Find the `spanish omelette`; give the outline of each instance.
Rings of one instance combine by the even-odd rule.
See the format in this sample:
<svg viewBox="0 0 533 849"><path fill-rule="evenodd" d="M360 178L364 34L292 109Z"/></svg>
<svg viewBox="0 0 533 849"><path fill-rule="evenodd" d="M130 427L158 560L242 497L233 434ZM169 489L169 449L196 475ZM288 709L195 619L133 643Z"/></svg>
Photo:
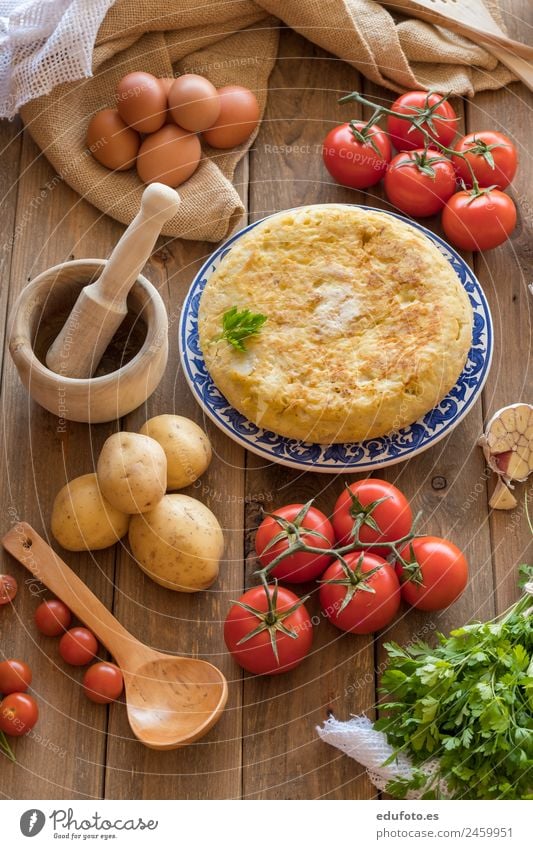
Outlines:
<svg viewBox="0 0 533 849"><path fill-rule="evenodd" d="M452 389L466 361L472 338L472 310L468 296L449 263L428 238L406 223L386 213L338 204L323 204L285 211L265 219L236 242L210 277L201 296L199 315L199 342L207 367L217 387L234 407L255 424L289 438L321 443L358 441L381 436L415 421L435 406ZM246 340L244 353L221 338L223 315L234 306L267 316L259 332Z"/></svg>

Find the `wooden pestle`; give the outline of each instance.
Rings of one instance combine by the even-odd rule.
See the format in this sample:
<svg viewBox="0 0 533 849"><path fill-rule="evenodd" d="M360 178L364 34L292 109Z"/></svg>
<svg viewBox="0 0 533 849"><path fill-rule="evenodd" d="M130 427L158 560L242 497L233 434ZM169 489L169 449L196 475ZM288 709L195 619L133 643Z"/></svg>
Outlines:
<svg viewBox="0 0 533 849"><path fill-rule="evenodd" d="M179 195L174 189L159 183L153 183L144 190L140 210L115 247L103 271L97 280L83 288L65 324L46 355L46 365L53 371L63 376L73 378L87 378L93 375L108 345L127 313L127 295L148 259L164 223L176 214L181 201Z"/></svg>

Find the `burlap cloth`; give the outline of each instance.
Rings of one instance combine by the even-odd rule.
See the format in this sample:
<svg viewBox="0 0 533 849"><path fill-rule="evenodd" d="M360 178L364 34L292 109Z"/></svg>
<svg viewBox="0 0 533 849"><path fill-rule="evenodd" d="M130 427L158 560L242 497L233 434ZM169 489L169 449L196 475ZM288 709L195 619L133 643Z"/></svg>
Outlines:
<svg viewBox="0 0 533 849"><path fill-rule="evenodd" d="M59 85L51 93L25 105L21 114L31 135L62 178L89 202L123 223L129 223L139 208L142 186L135 171L113 173L100 166L85 149L85 134L89 117L99 109L113 104L116 83L127 72L143 69L161 77L192 71L204 74L217 86L233 83L246 85L255 92L263 110L267 96L268 78L276 58L280 21L358 69L364 76L395 91L412 88L434 88L468 96L482 89L502 87L513 79L513 75L482 48L450 32L415 20L396 20L380 4L369 0L256 0L116 0L100 27L93 54L93 77ZM235 168L254 138L229 153L205 149L199 170L180 188L182 203L179 214L165 226L164 235L217 241L228 235L242 217L243 205L231 181ZM496 0L485 0L497 17Z"/></svg>

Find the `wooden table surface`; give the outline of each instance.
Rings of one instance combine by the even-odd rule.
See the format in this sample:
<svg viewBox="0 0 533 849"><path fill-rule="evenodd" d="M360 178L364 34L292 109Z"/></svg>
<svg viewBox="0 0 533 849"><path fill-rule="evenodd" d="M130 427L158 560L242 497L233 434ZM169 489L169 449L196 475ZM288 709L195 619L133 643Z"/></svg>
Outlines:
<svg viewBox="0 0 533 849"><path fill-rule="evenodd" d="M532 280L533 170L530 145L533 95L515 83L505 90L479 94L473 101L455 101L465 129L498 128L509 134L518 146L522 162L511 192L519 206L519 221L511 242L487 254L467 257L481 281L494 314L495 356L482 399L449 437L419 457L383 471L383 477L398 484L424 514L424 527L433 534L448 536L466 551L472 571L468 588L456 605L442 615L407 613L376 639L344 635L323 620L316 631L312 655L294 673L265 680L242 673L225 652L221 625L230 601L252 582L254 533L263 504L267 509L316 497L318 506L328 512L343 484L344 476L301 474L244 452L207 421L188 390L178 360L176 324L181 302L197 268L215 246L176 240L160 242L146 272L166 300L171 318L171 352L165 378L148 403L121 422L120 429L137 430L148 416L170 411L185 415L206 426L214 446L214 461L192 494L208 503L225 529L226 551L219 581L209 592L193 595L177 594L156 585L136 567L124 546L94 554L65 554L65 558L129 630L157 649L197 654L218 664L230 680L228 707L218 725L200 742L184 750L157 754L133 740L122 703L107 708L87 702L80 688L81 672L59 660L56 641L38 635L31 619L42 590L4 553L1 570L15 574L22 586L14 606L0 610L0 648L2 656L24 658L32 665L41 718L33 734L15 742L17 764L1 759L0 793L7 798L282 798L375 798L375 791L361 767L317 739L315 728L331 709L339 719L361 711L373 718L384 639L404 642L504 610L516 597L517 564L525 560L528 535L523 510L525 487L517 487L519 506L514 512L489 513L487 501L491 487L477 439L488 415L507 403L531 399L531 328L533 300L526 286ZM346 65L285 30L272 80L265 118L253 148L234 178L247 204L249 221L296 204L343 201L386 207L380 189L364 194L344 189L330 182L318 151L327 130L357 113L335 103L339 94L354 88L390 100L390 92L379 90ZM46 268L67 259L107 255L124 229L81 199L61 180L18 123L1 122L0 312L2 328L16 296L28 281ZM1 531L23 518L48 535L51 505L56 492L70 478L91 471L104 440L120 426L68 424L63 433L55 418L29 400L4 349L2 375ZM527 41L524 20L533 23L529 0L508 0L510 33ZM320 612L315 593L311 605L314 614ZM428 223L439 233L437 220Z"/></svg>

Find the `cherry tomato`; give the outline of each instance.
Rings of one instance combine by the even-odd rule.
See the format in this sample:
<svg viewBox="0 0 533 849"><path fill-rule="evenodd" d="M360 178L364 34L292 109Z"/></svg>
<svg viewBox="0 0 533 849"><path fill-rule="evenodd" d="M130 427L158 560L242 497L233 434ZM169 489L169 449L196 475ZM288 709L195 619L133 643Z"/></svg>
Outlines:
<svg viewBox="0 0 533 849"><path fill-rule="evenodd" d="M445 203L456 191L456 173L451 161L436 151L427 151L421 150L400 152L392 160L385 176L384 187L387 198L397 209L406 214L417 217L424 217L435 215L443 208Z"/></svg>
<svg viewBox="0 0 533 849"><path fill-rule="evenodd" d="M341 630L357 634L368 634L386 627L392 620L399 609L401 598L399 582L393 567L377 555L366 552L354 552L346 555L347 571L338 560L331 564L323 575L319 591L321 606L328 619Z"/></svg>
<svg viewBox="0 0 533 849"><path fill-rule="evenodd" d="M462 594L468 582L468 567L466 559L457 546L450 541L436 537L428 536L415 539L399 552L401 556L409 565L406 569L400 561L395 566L400 581L402 597L406 602L423 611L431 611L440 610L450 605Z"/></svg>
<svg viewBox="0 0 533 849"><path fill-rule="evenodd" d="M85 628L81 627L75 627L65 633L61 638L59 645L59 652L64 661L75 666L82 666L88 664L93 659L97 652L98 648L98 644L96 639L92 632Z"/></svg>
<svg viewBox="0 0 533 849"><path fill-rule="evenodd" d="M68 629L71 623L71 613L68 607L64 603L57 599L53 599L42 602L35 611L35 622L38 629L42 634L52 637L58 636Z"/></svg>
<svg viewBox="0 0 533 849"><path fill-rule="evenodd" d="M481 131L468 134L463 137L454 145L454 149L465 154L467 159L471 166L480 187L495 186L500 189L506 188L512 181L516 173L518 162L516 147L506 135L495 131ZM458 176L468 188L472 188L472 179L470 169L462 158L453 155L452 160Z"/></svg>
<svg viewBox="0 0 533 849"><path fill-rule="evenodd" d="M0 704L0 731L3 731L7 735L16 737L24 735L33 728L37 721L39 713L37 704L33 697L25 693L16 692L8 695L4 698Z"/></svg>
<svg viewBox="0 0 533 849"><path fill-rule="evenodd" d="M119 668L114 664L107 662L99 662L89 667L84 674L83 681L83 686L85 694L90 700L96 703L103 704L109 703L119 698L124 688L123 676Z"/></svg>
<svg viewBox="0 0 533 849"><path fill-rule="evenodd" d="M18 587L16 579L12 576L3 574L4 575L0 575L0 606L5 605L13 601L17 593Z"/></svg>
<svg viewBox="0 0 533 849"><path fill-rule="evenodd" d="M516 207L511 198L497 189L474 196L468 191L459 191L450 198L443 209L442 224L444 232L451 243L460 249L471 251L491 249L505 242L515 228L517 217Z"/></svg>
<svg viewBox="0 0 533 849"><path fill-rule="evenodd" d="M377 184L386 171L387 165L391 158L391 145L385 132L375 125L364 133L365 122L344 123L332 129L326 137L323 146L323 160L329 172L338 183L356 189L363 189Z"/></svg>
<svg viewBox="0 0 533 849"><path fill-rule="evenodd" d="M370 478L353 483L341 493L335 505L332 520L337 540L340 545L346 545L353 540L354 525L359 525L359 539L363 545L383 541L394 541L402 538L410 532L413 520L411 508L406 498L394 485L376 478ZM385 557L390 553L390 549L384 546L371 549L372 553Z"/></svg>
<svg viewBox="0 0 533 849"><path fill-rule="evenodd" d="M440 94L423 91L413 91L400 95L392 105L391 110L406 115L426 115L427 119L422 125L432 138L449 147L456 134L458 125L458 119L455 111L448 101L443 101ZM396 149L400 151L424 148L426 139L423 132L415 127L408 120L388 115L387 120L387 131Z"/></svg>
<svg viewBox="0 0 533 849"><path fill-rule="evenodd" d="M272 515L266 516L257 530L255 546L262 567L267 567L278 555L289 547L290 529L287 528L287 523L293 523L310 532L302 535L303 542L320 549L328 549L333 547L335 540L334 530L328 518L320 511L312 506L300 504L290 504L275 510ZM292 583L300 583L314 579L324 571L331 561L330 556L302 551L285 557L271 572L270 576ZM284 537L267 549L272 540L285 531Z"/></svg>
<svg viewBox="0 0 533 849"><path fill-rule="evenodd" d="M260 675L273 675L288 671L299 665L310 651L312 640L312 621L302 601L291 590L275 585L260 585L248 590L230 608L224 626L224 639L228 649L238 664L249 672ZM248 610L240 605L247 605Z"/></svg>
<svg viewBox="0 0 533 849"><path fill-rule="evenodd" d="M27 690L31 684L32 678L32 673L30 668L25 662L15 659L10 659L0 662L0 693L5 695L13 693Z"/></svg>

